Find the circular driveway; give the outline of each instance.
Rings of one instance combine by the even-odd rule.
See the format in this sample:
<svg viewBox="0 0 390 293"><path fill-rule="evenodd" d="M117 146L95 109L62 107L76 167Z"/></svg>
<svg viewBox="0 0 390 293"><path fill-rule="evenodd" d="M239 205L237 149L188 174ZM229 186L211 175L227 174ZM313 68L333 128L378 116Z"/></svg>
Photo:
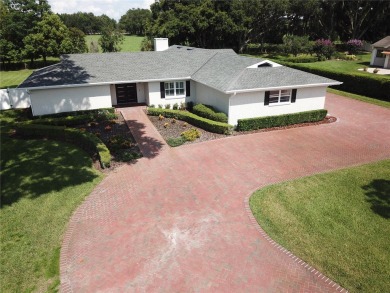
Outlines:
<svg viewBox="0 0 390 293"><path fill-rule="evenodd" d="M259 230L248 210L247 198L256 189L274 183L313 174L384 159L390 158L390 110L385 108L329 94L325 105L329 113L338 118L338 122L327 124L238 136L173 148L168 148L140 108L129 108L121 110L140 145L145 157L133 164L124 166L109 174L76 211L72 217L65 235L61 252L61 291L66 292L303 292L322 292L343 291L343 288L268 240Z"/></svg>

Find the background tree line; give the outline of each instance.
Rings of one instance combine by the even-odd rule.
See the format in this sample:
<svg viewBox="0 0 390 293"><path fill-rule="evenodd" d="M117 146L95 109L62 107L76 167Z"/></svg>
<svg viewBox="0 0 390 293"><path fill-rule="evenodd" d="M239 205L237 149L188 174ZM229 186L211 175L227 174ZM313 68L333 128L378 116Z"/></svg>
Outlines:
<svg viewBox="0 0 390 293"><path fill-rule="evenodd" d="M151 5L152 19L147 28L147 35L151 36L169 37L171 43L210 48L217 48L230 47L240 52L250 43L282 43L284 35L308 36L312 40L323 38L335 40L363 39L370 42L374 42L390 34L389 16L390 10L390 2L386 0L369 1L365 0L342 0L338 1L330 0L221 0L217 1L209 0L161 0Z"/></svg>
<svg viewBox="0 0 390 293"><path fill-rule="evenodd" d="M89 52L85 40L85 34L101 34L99 44L104 52L119 51L124 33L145 36L143 50L152 50L152 37L168 37L171 44L178 44L208 48L232 48L242 53L250 44L279 43L286 42L286 35L300 36L312 40L323 38L335 40L363 39L372 43L390 34L390 26L388 20L390 9L390 1L384 0L371 1L365 0L238 0L161 0L152 4L149 9L130 9L120 19L119 23L105 15L96 16L92 13L53 14L47 0L0 0L0 56L3 65L7 62L41 58L45 59L50 56L58 56L63 53L80 53ZM90 52L98 52L98 44L88 44Z"/></svg>

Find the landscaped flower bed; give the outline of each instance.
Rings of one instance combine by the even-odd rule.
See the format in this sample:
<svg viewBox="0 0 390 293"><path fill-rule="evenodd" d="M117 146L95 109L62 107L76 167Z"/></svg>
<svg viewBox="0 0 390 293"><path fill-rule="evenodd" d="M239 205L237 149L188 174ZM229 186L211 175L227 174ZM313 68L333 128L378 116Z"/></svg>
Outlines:
<svg viewBox="0 0 390 293"><path fill-rule="evenodd" d="M110 151L111 155L112 155L111 168L115 168L121 165L125 162L128 162L143 156L121 113L117 112L116 114L117 118L110 120L98 122L90 122L86 124L78 126L77 128L82 129L91 133L92 133L101 139L106 145Z"/></svg>
<svg viewBox="0 0 390 293"><path fill-rule="evenodd" d="M184 121L172 118L167 118L161 115L157 116L148 115L149 119L160 133L164 139L170 145L174 147L179 146L183 144L188 144L223 138L231 136L242 135L251 133L266 132L270 131L301 127L313 125L317 125L331 123L337 120L334 116L326 116L323 120L315 122L309 122L296 124L292 125L268 128L256 130L248 131L234 131L229 135L209 132L205 130L190 124ZM195 129L199 131L200 137L192 141L182 139L182 133L191 129Z"/></svg>

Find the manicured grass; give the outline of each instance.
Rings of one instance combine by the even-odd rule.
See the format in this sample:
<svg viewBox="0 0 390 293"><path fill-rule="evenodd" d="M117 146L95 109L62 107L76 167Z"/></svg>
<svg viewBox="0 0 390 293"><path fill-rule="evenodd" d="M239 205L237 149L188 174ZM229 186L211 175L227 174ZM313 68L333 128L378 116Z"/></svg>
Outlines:
<svg viewBox="0 0 390 293"><path fill-rule="evenodd" d="M390 102L380 100L364 96L350 93L343 91L338 90L330 88L328 88L327 91L331 93L354 99L373 104L384 107L389 108L390 108Z"/></svg>
<svg viewBox="0 0 390 293"><path fill-rule="evenodd" d="M73 211L102 179L102 174L92 168L92 161L86 153L70 144L47 140L29 140L9 139L2 133L1 156L1 200L2 206L0 212L1 232L0 255L0 292L29 292L33 291L46 292L56 291L59 284L59 256L61 241L69 219ZM9 129L8 123L12 123L12 115L1 114L2 131Z"/></svg>
<svg viewBox="0 0 390 293"><path fill-rule="evenodd" d="M143 37L137 36L131 36L125 35L123 44L121 46L121 52L136 52L140 51L140 48ZM87 35L86 38L87 45L88 49L91 41L96 41L97 43L100 36L101 35ZM101 52L100 45L99 47L99 52Z"/></svg>
<svg viewBox="0 0 390 293"><path fill-rule="evenodd" d="M34 70L28 69L23 69L25 70L9 71L0 71L0 87L1 89L6 88L14 88L16 87L28 77L33 71Z"/></svg>
<svg viewBox="0 0 390 293"><path fill-rule="evenodd" d="M308 177L263 188L255 192L250 199L250 206L254 215L261 226L273 239L316 268L352 292L387 292L390 287L390 248L390 160Z"/></svg>

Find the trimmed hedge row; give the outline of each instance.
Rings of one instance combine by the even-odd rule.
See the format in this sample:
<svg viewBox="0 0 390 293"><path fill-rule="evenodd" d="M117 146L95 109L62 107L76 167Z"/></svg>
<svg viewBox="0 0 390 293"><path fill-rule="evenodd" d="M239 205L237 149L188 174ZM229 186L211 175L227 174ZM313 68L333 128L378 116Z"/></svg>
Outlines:
<svg viewBox="0 0 390 293"><path fill-rule="evenodd" d="M111 156L109 151L105 144L97 137L95 135L72 128L67 128L64 126L60 126L42 125L26 123L20 123L15 126L17 133L23 136L30 137L46 137L51 139L63 141L68 142L74 144L78 146L84 150L92 156L96 153L98 154L99 158L102 168L108 167L110 166Z"/></svg>
<svg viewBox="0 0 390 293"><path fill-rule="evenodd" d="M156 108L152 108L148 107L148 114L155 116L163 115L165 117L170 118L174 118L185 121L191 124L199 127L207 131L215 133L226 134L230 134L233 128L233 126L226 123L219 122L208 119L201 117L189 112L177 110L172 110Z"/></svg>
<svg viewBox="0 0 390 293"><path fill-rule="evenodd" d="M197 104L193 107L192 112L195 114L201 117L215 121L226 123L228 122L228 118L226 114L222 112L217 112L212 106L208 105L201 104Z"/></svg>
<svg viewBox="0 0 390 293"><path fill-rule="evenodd" d="M343 84L336 86L332 86L333 88L353 93L386 101L390 101L390 79L386 77L375 75L369 75L357 71L352 73L336 72L325 68L321 69L313 68L309 68L302 64L290 63L286 63L284 64L290 67L326 77L339 81L343 82Z"/></svg>
<svg viewBox="0 0 390 293"><path fill-rule="evenodd" d="M38 115L37 119L46 118L59 118L64 117L75 116L90 115L96 119L100 118L108 120L116 118L115 117L115 109L113 108L100 108L102 109L86 110L68 112L64 112L39 116Z"/></svg>
<svg viewBox="0 0 390 293"><path fill-rule="evenodd" d="M297 113L273 116L260 117L254 118L240 119L238 120L237 131L246 131L267 128L283 126L307 122L314 122L323 120L326 116L328 110L322 109L321 110L317 110L301 112Z"/></svg>
<svg viewBox="0 0 390 293"><path fill-rule="evenodd" d="M44 125L67 126L72 126L84 124L93 121L98 121L111 120L116 118L115 109L113 108L108 108L106 109L100 109L96 110L82 111L79 113L75 112L54 114L52 115L40 116L43 118L39 118L32 120L30 120L29 123L36 124Z"/></svg>

